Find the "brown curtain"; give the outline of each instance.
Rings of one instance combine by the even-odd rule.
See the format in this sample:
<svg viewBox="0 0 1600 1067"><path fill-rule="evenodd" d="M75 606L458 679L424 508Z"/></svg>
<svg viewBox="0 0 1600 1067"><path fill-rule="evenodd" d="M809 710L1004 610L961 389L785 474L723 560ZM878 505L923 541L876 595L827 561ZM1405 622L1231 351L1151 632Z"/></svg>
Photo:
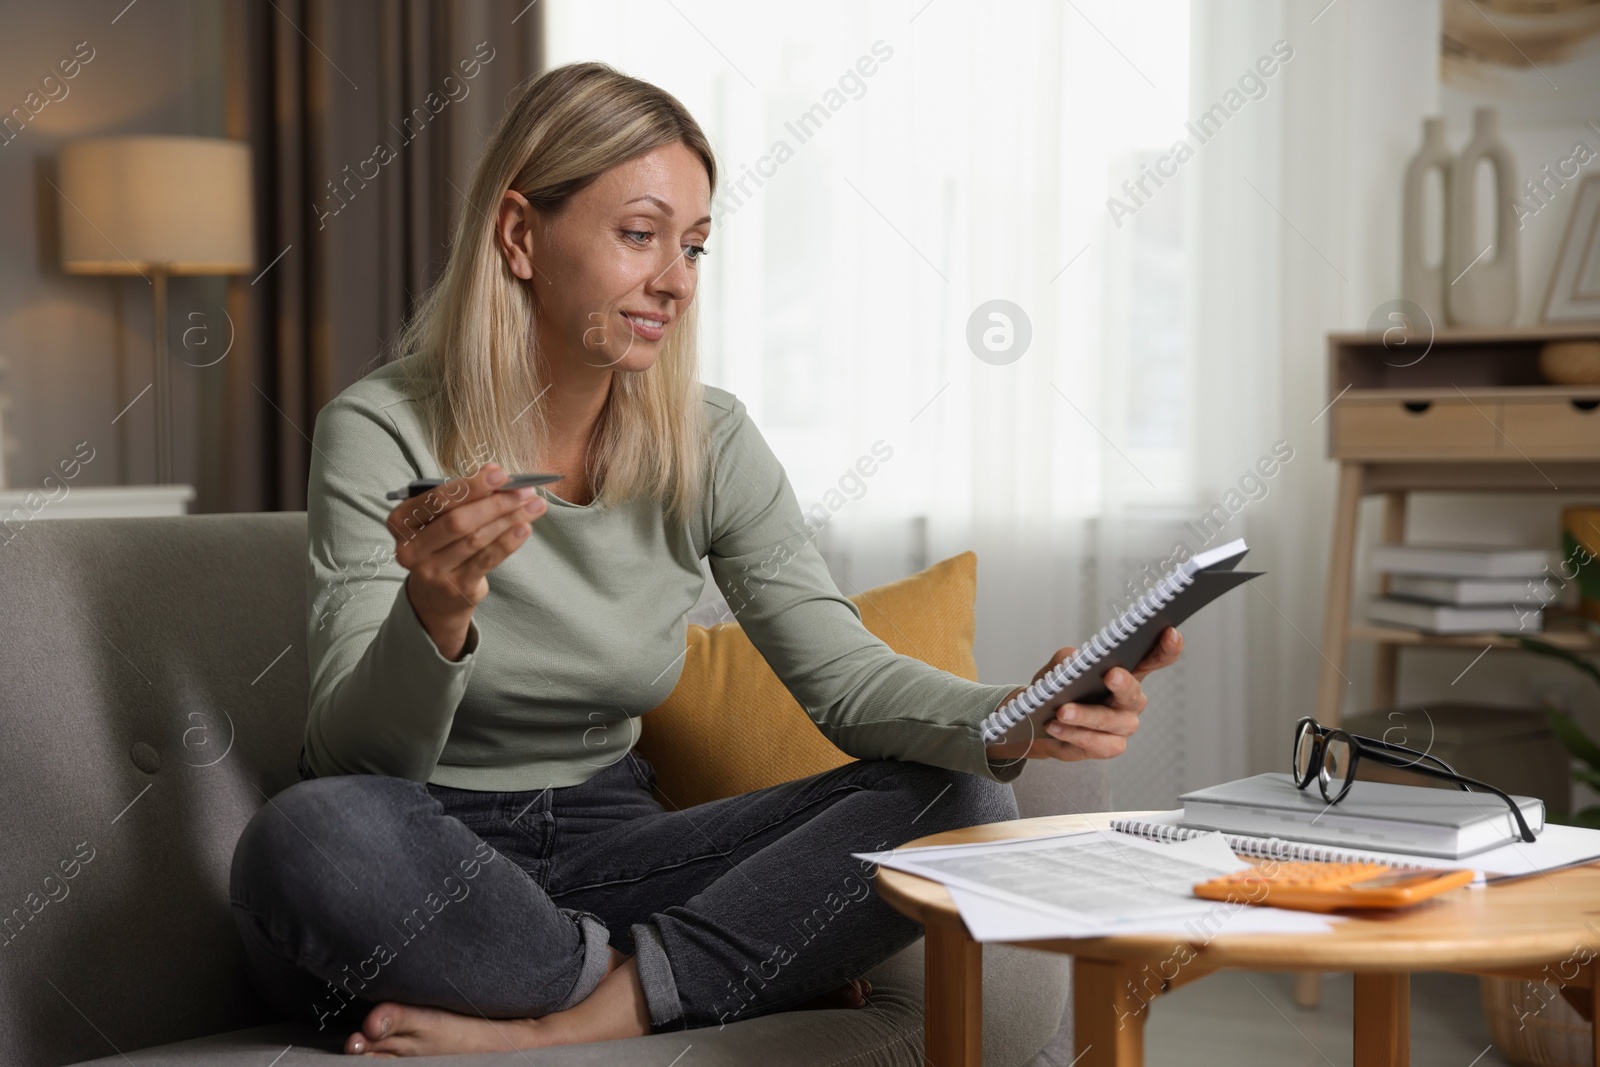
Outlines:
<svg viewBox="0 0 1600 1067"><path fill-rule="evenodd" d="M396 331L439 271L473 163L516 86L542 69L541 5L523 0L229 0L227 32L227 133L250 142L255 153L257 272L230 283L228 305L238 338L228 364L219 430L220 476L197 510L302 510L316 412L346 387L388 359Z"/></svg>

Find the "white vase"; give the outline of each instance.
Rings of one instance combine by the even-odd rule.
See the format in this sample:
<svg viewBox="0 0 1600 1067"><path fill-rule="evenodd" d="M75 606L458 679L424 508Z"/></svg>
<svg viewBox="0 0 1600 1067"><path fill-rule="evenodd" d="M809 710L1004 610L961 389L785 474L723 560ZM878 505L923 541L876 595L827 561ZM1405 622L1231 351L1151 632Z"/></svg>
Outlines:
<svg viewBox="0 0 1600 1067"><path fill-rule="evenodd" d="M1404 177L1402 211L1402 296L1419 307L1430 317L1433 328L1443 327L1447 322L1444 291L1447 280L1444 275L1448 252L1451 154L1445 142L1443 117L1431 117L1424 120L1422 145L1407 166ZM1424 237L1431 216L1443 245L1438 263L1427 263ZM1441 197L1431 210L1424 200L1428 173L1435 168L1439 171ZM1419 330L1425 324L1410 324Z"/></svg>
<svg viewBox="0 0 1600 1067"><path fill-rule="evenodd" d="M1493 108L1476 108L1473 137L1456 158L1450 171L1449 224L1446 237L1445 280L1446 307L1451 325L1467 327L1496 327L1510 325L1515 316L1517 301L1518 228L1514 208L1516 183L1514 158L1499 136L1497 115ZM1487 159L1494 172L1494 234L1476 233L1474 223L1479 163ZM1492 243L1493 253L1484 252Z"/></svg>

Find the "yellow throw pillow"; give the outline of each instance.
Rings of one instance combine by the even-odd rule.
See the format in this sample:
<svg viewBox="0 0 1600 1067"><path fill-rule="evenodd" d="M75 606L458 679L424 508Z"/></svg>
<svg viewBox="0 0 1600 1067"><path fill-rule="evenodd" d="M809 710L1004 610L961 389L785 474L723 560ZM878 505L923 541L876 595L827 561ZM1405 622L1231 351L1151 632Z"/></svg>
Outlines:
<svg viewBox="0 0 1600 1067"><path fill-rule="evenodd" d="M679 809L823 772L852 759L827 740L735 622L708 627L690 625L683 673L667 700L645 716L637 751L656 766L658 799L669 808ZM977 556L968 551L900 580L852 596L867 629L894 650L969 680L977 680L974 646Z"/></svg>

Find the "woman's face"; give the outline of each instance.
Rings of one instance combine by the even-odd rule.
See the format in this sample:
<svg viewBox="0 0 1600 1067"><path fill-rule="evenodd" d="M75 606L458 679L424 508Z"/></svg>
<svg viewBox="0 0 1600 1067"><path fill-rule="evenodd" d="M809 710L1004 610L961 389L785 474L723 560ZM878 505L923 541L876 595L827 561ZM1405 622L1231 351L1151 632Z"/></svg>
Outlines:
<svg viewBox="0 0 1600 1067"><path fill-rule="evenodd" d="M648 370L678 326L696 292L699 258L710 233L709 180L703 162L682 143L674 143L612 168L573 196L556 213L540 213L515 191L505 193L498 221L501 249L515 275L531 282L539 310L539 342L548 360L628 371Z"/></svg>

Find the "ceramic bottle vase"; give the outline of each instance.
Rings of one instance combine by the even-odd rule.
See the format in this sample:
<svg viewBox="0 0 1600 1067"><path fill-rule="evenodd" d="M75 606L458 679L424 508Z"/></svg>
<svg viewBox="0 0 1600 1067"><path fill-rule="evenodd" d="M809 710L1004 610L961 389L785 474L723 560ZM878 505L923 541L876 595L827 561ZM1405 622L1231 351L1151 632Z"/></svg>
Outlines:
<svg viewBox="0 0 1600 1067"><path fill-rule="evenodd" d="M1445 143L1443 118L1431 117L1424 120L1423 144L1407 166L1404 178L1402 208L1402 291L1404 298L1422 308L1431 320L1431 326L1436 329L1447 325L1444 295L1446 280L1444 274L1448 251L1451 155ZM1437 262L1430 264L1426 259L1424 235L1430 221L1435 226L1444 246ZM1431 208L1424 200L1428 174L1436 167L1439 173L1441 197ZM1425 323L1407 323L1410 329L1424 329Z"/></svg>
<svg viewBox="0 0 1600 1067"><path fill-rule="evenodd" d="M1510 325L1515 315L1517 300L1518 227L1514 209L1516 181L1513 157L1499 136L1497 115L1493 108L1476 108L1473 137L1453 162L1450 176L1444 288L1447 313L1450 325L1481 328ZM1493 171L1494 233L1475 233L1475 210L1480 161L1489 161Z"/></svg>

